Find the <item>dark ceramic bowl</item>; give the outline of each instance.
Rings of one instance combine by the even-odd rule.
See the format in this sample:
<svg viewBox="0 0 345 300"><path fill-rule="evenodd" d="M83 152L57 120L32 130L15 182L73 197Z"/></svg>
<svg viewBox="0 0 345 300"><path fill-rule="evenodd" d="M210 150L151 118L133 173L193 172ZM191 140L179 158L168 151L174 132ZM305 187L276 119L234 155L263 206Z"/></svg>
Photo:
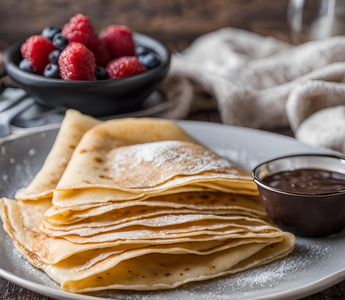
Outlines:
<svg viewBox="0 0 345 300"><path fill-rule="evenodd" d="M300 236L317 237L330 235L339 232L345 228L345 190L337 191L331 193L313 194L298 193L281 190L267 185L261 180L270 175L285 171L305 168L322 169L345 174L345 157L330 155L303 154L284 157L265 162L256 167L252 173L253 178L258 187L261 202L270 218L282 229L293 233Z"/></svg>
<svg viewBox="0 0 345 300"><path fill-rule="evenodd" d="M130 111L133 108L141 103L146 97L152 93L156 86L165 76L169 69L171 53L167 47L155 39L139 33L134 33L133 36L136 45L144 46L151 49L160 55L161 59L160 65L146 72L124 78L95 81L67 81L60 79L53 79L42 76L29 73L19 69L18 65L22 58L20 51L20 47L25 40L20 41L9 47L6 52L4 62L7 73L16 84L21 87L39 103L52 108L60 106L76 109L86 114L97 116L102 116Z"/></svg>

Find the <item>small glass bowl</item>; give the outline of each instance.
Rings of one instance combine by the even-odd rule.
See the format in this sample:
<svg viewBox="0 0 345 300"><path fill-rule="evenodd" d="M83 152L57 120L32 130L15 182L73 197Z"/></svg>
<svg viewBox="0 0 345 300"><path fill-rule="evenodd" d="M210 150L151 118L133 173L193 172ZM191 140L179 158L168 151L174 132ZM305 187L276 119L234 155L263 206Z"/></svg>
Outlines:
<svg viewBox="0 0 345 300"><path fill-rule="evenodd" d="M252 176L258 187L261 202L270 218L282 229L293 233L299 236L318 237L330 235L339 232L345 228L345 190L337 191L330 193L312 194L292 192L278 189L267 185L261 180L268 176L279 172L288 171L305 168L317 169L321 169L345 174L345 157L333 155L321 154L302 154L282 157L265 162L257 166L252 172Z"/></svg>

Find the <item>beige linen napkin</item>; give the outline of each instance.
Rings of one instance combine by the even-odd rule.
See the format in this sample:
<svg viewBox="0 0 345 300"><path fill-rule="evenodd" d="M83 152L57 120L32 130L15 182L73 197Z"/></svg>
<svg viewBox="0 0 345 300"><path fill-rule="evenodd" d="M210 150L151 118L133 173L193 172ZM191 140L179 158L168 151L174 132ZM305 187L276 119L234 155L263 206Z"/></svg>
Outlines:
<svg viewBox="0 0 345 300"><path fill-rule="evenodd" d="M296 138L305 143L314 146L324 148L329 148L333 150L345 153L345 83L340 83L314 80L306 83L297 87L292 91L286 104L286 109L289 121L292 129L295 133ZM337 67L343 72L342 76L345 76L345 63L337 63Z"/></svg>
<svg viewBox="0 0 345 300"><path fill-rule="evenodd" d="M340 152L345 153L345 105L323 109L313 114L307 119L303 122L296 133L296 138L305 143L313 146L323 148L328 148Z"/></svg>
<svg viewBox="0 0 345 300"><path fill-rule="evenodd" d="M232 28L225 28L197 38L186 50L173 56L169 74L162 86L168 97L169 101L176 101L176 106L161 116L172 118L185 118L191 111L201 109L218 108L223 123L234 125L258 128L287 127L290 123L293 130L297 130L302 121L320 109L345 103L344 91L345 62L345 37L334 37L324 40L308 42L298 46L294 46L271 37L265 37L244 30ZM307 143L302 134L296 136Z"/></svg>

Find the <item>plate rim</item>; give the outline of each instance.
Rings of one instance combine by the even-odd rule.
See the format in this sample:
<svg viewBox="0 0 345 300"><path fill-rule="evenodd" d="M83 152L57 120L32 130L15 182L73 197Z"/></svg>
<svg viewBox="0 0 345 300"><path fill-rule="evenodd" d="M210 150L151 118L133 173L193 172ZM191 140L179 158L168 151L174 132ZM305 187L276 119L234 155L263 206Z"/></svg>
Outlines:
<svg viewBox="0 0 345 300"><path fill-rule="evenodd" d="M143 105L153 94L158 94L158 97L164 100L159 100L158 102L148 107L137 110L116 114L105 116L95 117L102 121L106 121L115 119L128 118L153 118L157 115L159 119L159 114L166 112L166 111L175 107L177 103L168 99L165 93L159 88L155 88L150 95L148 95L143 102ZM61 124L61 122L57 122L49 124L33 127L23 127L10 124L10 128L11 128L13 132L19 132L31 130L31 131L36 130L40 128L45 127L50 125ZM53 115L59 113L65 113L69 108L60 107L61 110L50 114ZM48 113L50 112L57 109L57 108L50 110L44 113ZM32 103L29 108L35 105L39 103ZM27 96L28 99L33 97Z"/></svg>
<svg viewBox="0 0 345 300"><path fill-rule="evenodd" d="M324 290L344 280L345 278L345 269L336 272L328 276L311 283L304 285L288 291L278 292L269 295L249 297L245 299L252 300L264 300L262 299L273 300L296 299L308 296ZM59 289L52 288L20 277L4 269L0 268L0 277L13 283L39 294L60 299L65 299L76 300L81 298L89 300L104 299L110 299L108 298L101 298L84 294L79 294L69 293ZM257 133L276 138L287 140L287 139L292 142L303 144L294 138L276 133L258 129L233 126L225 124L204 121L184 120L170 120L178 125L187 126L207 127L230 128L235 128L240 131ZM7 142L19 139L38 133L56 130L60 128L61 123L56 123L30 129L26 129L17 133L0 139L0 147ZM319 149L309 146L314 153L324 152L324 149ZM152 119L161 119L159 118L149 118Z"/></svg>

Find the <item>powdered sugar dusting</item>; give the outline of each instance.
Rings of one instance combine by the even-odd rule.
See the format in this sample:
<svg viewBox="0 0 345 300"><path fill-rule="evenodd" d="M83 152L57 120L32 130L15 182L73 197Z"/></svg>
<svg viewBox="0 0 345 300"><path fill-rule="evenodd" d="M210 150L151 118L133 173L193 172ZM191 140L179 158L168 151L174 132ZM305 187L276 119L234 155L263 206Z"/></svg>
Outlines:
<svg viewBox="0 0 345 300"><path fill-rule="evenodd" d="M13 178L20 183L20 187L22 188L28 185L34 176L37 172L38 167L36 167L37 161L36 155L30 156L30 160L21 158L17 159L11 158L7 159L2 166L0 173L0 190L7 189L9 193L8 197L12 197L16 193L17 189L14 185L10 183ZM6 167L10 165L10 168Z"/></svg>
<svg viewBox="0 0 345 300"><path fill-rule="evenodd" d="M148 163L155 168L165 167L169 166L170 169L174 169L177 167L191 170L195 174L213 170L223 172L228 168L232 167L231 163L225 159L219 157L207 149L200 146L185 142L175 141L164 141L152 143L140 144L127 147L118 148L109 153L113 160L113 164L117 169L125 166L127 167L130 161L129 168L134 170L139 166ZM128 167L125 171L129 172Z"/></svg>
<svg viewBox="0 0 345 300"><path fill-rule="evenodd" d="M123 300L196 300L203 299L207 300L238 299L247 299L251 297L263 295L272 294L276 292L296 286L296 281L302 281L305 279L307 284L310 274L324 273L328 271L328 262L334 259L334 249L331 239L314 240L297 238L296 249L287 257L264 266L256 268L237 274L206 281L188 284L173 290L169 290L146 292L111 290L89 293L89 295L103 298ZM11 272L22 278L42 284L47 287L51 287L58 290L61 288L54 282L42 271L33 267L15 248L11 239L1 230L0 237L4 242L0 245L1 254L3 253L2 259L0 263L2 268L5 261L11 265ZM339 238L344 238L344 234Z"/></svg>
<svg viewBox="0 0 345 300"><path fill-rule="evenodd" d="M59 285L48 277L43 271L32 266L28 260L16 249L10 237L3 232L1 232L0 235L1 240L3 241L0 248L0 252L2 253L1 260L2 262L11 266L11 268L6 268L1 265L1 268L6 269L10 271L19 277L25 279L38 283L42 284L47 287L51 287L56 289L60 289Z"/></svg>
<svg viewBox="0 0 345 300"><path fill-rule="evenodd" d="M139 188L144 191L149 188L156 188L159 184L162 189L162 183L164 183L164 188L176 186L178 180L181 182L177 184L184 184L191 181L191 176L201 176L205 181L212 177L225 178L229 179L234 178L242 178L247 180L251 180L250 175L227 160L202 146L191 143L178 141L165 141L161 142L149 143L122 147L114 149L108 153L107 160L110 169L107 175L109 179L114 181L116 185L122 188ZM101 179L101 183L110 184L109 180Z"/></svg>
<svg viewBox="0 0 345 300"><path fill-rule="evenodd" d="M202 299L206 300L221 299L247 299L253 297L263 297L278 292L284 292L293 290L307 284L320 280L337 272L345 272L345 260L344 256L345 250L345 232L333 238L319 239L307 239L297 238L296 250L288 257L270 264L234 275L198 283L189 284L177 289L164 291L148 292L124 291L104 291L91 294L95 296L126 300L196 300ZM44 157L48 150L47 145L43 147L40 139L38 143L31 135L29 139L22 139L20 143L14 142L5 147L1 148L1 161L3 170L0 174L0 187L4 196L12 196L14 191L23 186L32 178L43 162ZM29 262L23 258L15 248L12 241L0 227L0 268L10 272L26 280L42 284L42 291L48 292L46 287L51 287L60 293L60 287L41 271L31 266ZM233 147L232 150L221 149L217 153L230 159L240 166L246 166L245 162L252 163L252 159L257 160L261 159L257 153L244 151L240 148ZM14 157L15 150L19 148L22 155L16 155L16 161L11 165L10 158ZM38 148L38 155L30 156L29 151L33 146ZM15 166L20 163L22 170L27 166L27 170L19 172ZM51 144L53 136L48 131L47 139ZM241 140L237 138L235 142L241 144ZM61 293L56 298L64 298ZM77 295L82 299L84 295Z"/></svg>
<svg viewBox="0 0 345 300"><path fill-rule="evenodd" d="M244 273L234 276L234 284L238 287L238 291L244 288L270 287L271 288L278 285L283 281L293 280L300 276L301 273L305 273L311 266L319 264L321 265L325 260L329 259L329 256L332 251L332 246L325 247L321 243L315 242L311 244L307 244L297 240L295 251L291 255L284 259L264 266L258 269L252 269L250 276L244 274Z"/></svg>
<svg viewBox="0 0 345 300"><path fill-rule="evenodd" d="M324 242L312 241L305 239L297 239L296 247L292 254L287 257L264 266L252 269L236 274L202 282L188 284L177 289L157 292L145 292L115 291L104 291L90 294L100 297L105 297L113 299L130 300L149 300L174 299L179 300L216 299L247 299L255 296L266 295L268 289L270 294L284 290L296 284L296 281L301 281L301 278L305 278L307 285L310 270L317 272L327 272L327 261L332 259L333 247Z"/></svg>

